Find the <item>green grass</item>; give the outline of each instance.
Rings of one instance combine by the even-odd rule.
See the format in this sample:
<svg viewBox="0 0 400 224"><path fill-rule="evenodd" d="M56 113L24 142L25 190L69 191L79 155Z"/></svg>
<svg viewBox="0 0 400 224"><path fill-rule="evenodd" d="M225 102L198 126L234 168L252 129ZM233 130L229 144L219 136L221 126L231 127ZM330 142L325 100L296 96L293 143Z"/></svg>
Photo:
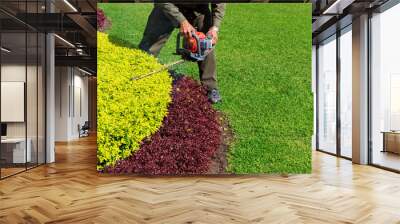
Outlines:
<svg viewBox="0 0 400 224"><path fill-rule="evenodd" d="M235 140L230 150L228 170L235 173L311 173L311 139L313 124L313 100L311 90L311 4L228 4L226 14L219 34L220 38L216 48L218 69L218 78L220 90L223 98L223 103L215 107L227 115L235 135ZM98 4L112 21L112 29L108 31L112 40L128 46L136 47L140 40L149 14L152 8L152 4ZM178 56L174 56L176 30L167 45L160 54L160 62L165 63L177 60ZM177 68L178 71L198 78L197 64L187 63Z"/></svg>

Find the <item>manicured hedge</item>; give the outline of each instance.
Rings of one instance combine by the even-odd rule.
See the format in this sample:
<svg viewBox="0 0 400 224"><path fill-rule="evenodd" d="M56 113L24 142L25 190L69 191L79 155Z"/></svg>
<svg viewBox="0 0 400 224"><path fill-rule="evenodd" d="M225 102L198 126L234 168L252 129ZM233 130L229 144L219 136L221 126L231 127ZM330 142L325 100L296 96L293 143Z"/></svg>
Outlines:
<svg viewBox="0 0 400 224"><path fill-rule="evenodd" d="M107 34L98 32L98 97L97 101L98 105L98 130L97 135L98 147L97 154L98 160L97 169L101 170L106 166L112 166L119 160L129 157L132 153L138 149L142 141L156 132L160 127L164 118L167 114L168 106L171 101L170 93L172 88L172 80L167 71L159 73L153 76L143 79L135 81L130 80L132 76L139 76L162 67L155 58L139 50L131 49L114 44L109 41Z"/></svg>
<svg viewBox="0 0 400 224"><path fill-rule="evenodd" d="M131 173L160 175L164 174L168 175L177 174L199 174L207 172L209 169L211 159L220 145L222 132L216 111L212 107L207 98L205 89L192 79L185 77L180 79L175 83L173 93L173 102L170 106L168 115L159 131L141 145L140 149L127 159L119 161L115 166L106 168L106 172L117 173Z"/></svg>

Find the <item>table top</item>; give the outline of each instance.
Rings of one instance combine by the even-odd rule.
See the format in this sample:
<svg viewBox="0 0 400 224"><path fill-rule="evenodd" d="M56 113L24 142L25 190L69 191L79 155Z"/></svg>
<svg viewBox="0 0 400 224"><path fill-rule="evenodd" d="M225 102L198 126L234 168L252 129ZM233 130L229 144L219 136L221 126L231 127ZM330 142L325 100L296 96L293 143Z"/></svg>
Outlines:
<svg viewBox="0 0 400 224"><path fill-rule="evenodd" d="M25 138L4 138L6 139L1 139L1 143L18 143L25 142ZM27 141L30 141L30 138L28 138Z"/></svg>
<svg viewBox="0 0 400 224"><path fill-rule="evenodd" d="M385 133L390 134L400 134L400 131L382 131L381 133L387 134Z"/></svg>

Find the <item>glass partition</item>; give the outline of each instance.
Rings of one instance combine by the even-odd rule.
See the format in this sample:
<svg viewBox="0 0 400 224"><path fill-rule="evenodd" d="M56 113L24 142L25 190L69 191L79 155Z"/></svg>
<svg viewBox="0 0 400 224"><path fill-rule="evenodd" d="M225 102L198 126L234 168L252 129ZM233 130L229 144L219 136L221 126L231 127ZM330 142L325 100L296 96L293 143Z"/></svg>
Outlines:
<svg viewBox="0 0 400 224"><path fill-rule="evenodd" d="M371 20L372 40L372 50L371 97L371 132L372 148L370 156L372 164L400 171L400 65L399 61L400 55L400 33L397 27L400 20L400 5L397 5L384 12L373 16Z"/></svg>
<svg viewBox="0 0 400 224"><path fill-rule="evenodd" d="M27 122L27 150L31 151L30 156L31 157L27 164L28 168L36 166L38 161L38 141L37 137L38 131L37 126L38 128L38 99L38 90L37 86L38 82L38 47L38 34L34 32L27 32L27 50L28 54L27 69L27 96L26 100Z"/></svg>
<svg viewBox="0 0 400 224"><path fill-rule="evenodd" d="M0 45L1 49L0 66L0 88L1 92L0 103L1 138L0 151L0 179L29 169L45 162L45 60L46 56L45 47L46 42L45 35L34 28L25 24L14 17L14 15L22 16L24 12L32 13L36 13L42 10L43 1L1 1L0 8L7 10L14 10L13 13L8 13L0 12Z"/></svg>
<svg viewBox="0 0 400 224"><path fill-rule="evenodd" d="M319 45L318 50L318 88L318 149L327 152L336 154L336 75L337 77L336 68L336 34Z"/></svg>
<svg viewBox="0 0 400 224"><path fill-rule="evenodd" d="M1 172L2 178L22 171L26 170L26 162L31 162L31 152L26 140L26 102L26 76L27 72L26 61L27 57L26 40L26 32L14 32L6 33L2 32L1 37L2 54L1 61L1 104L0 108L1 112L1 125L2 129L1 144L1 157L2 161Z"/></svg>
<svg viewBox="0 0 400 224"><path fill-rule="evenodd" d="M340 150L340 155L348 158L352 158L352 34L351 25L341 31L340 42L340 123L340 141L341 145Z"/></svg>
<svg viewBox="0 0 400 224"><path fill-rule="evenodd" d="M46 125L45 118L45 99L46 99L45 95L46 91L45 90L46 87L45 80L46 82L45 75L46 55L45 48L46 43L45 34L39 32L38 37L38 63L37 68L38 72L37 77L37 103L38 101L37 110L37 132L38 130L37 137L37 144L38 152L37 161L39 165L44 164L46 160L45 141L45 123Z"/></svg>

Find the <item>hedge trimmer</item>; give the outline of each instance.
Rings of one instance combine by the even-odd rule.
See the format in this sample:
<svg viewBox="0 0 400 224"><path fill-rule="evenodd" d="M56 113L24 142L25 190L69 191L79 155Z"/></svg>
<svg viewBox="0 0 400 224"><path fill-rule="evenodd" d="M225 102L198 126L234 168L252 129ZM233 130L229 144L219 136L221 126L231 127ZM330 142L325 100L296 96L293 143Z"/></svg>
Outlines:
<svg viewBox="0 0 400 224"><path fill-rule="evenodd" d="M209 53L211 53L214 48L214 46L212 43L212 37L210 36L206 36L204 33L200 32L192 32L192 36L189 38L183 38L182 45L180 39L181 35L179 32L177 36L176 47L176 55L181 55L184 60L197 62L200 61L204 61L206 57Z"/></svg>
<svg viewBox="0 0 400 224"><path fill-rule="evenodd" d="M201 32L192 32L192 37L188 38L182 38L183 40L181 43L181 35L179 32L177 36L176 47L176 55L180 55L183 59L165 65L159 69L143 75L139 76L132 77L131 80L137 80L148 77L168 69L176 65L182 64L186 61L190 61L195 62L204 61L207 55L213 51L214 47L212 43L212 37L208 36Z"/></svg>

